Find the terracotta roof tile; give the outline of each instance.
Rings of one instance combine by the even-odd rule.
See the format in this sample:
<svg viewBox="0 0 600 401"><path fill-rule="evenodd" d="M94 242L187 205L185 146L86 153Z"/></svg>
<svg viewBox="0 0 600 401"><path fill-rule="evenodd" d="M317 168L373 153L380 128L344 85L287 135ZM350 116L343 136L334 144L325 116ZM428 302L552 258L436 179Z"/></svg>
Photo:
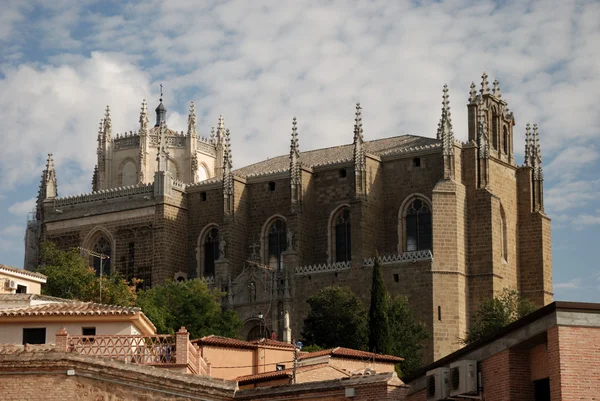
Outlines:
<svg viewBox="0 0 600 401"><path fill-rule="evenodd" d="M401 153L410 149L422 147L439 145L440 141L434 138L429 138L410 135L399 136L363 142L366 152L376 156L381 156L385 154L390 154ZM312 167L346 161L352 160L353 156L353 145L349 144L333 147L313 150L300 153L300 160L302 164L307 167ZM246 177L255 175L266 174L271 172L284 171L289 169L289 155L282 155L247 166L241 168L234 171L234 175L241 177Z"/></svg>
<svg viewBox="0 0 600 401"><path fill-rule="evenodd" d="M41 279L45 283L47 278L46 276L40 273L35 272L19 268L17 268L9 266L2 264L0 264L0 271L4 270L8 272L33 277L31 278Z"/></svg>
<svg viewBox="0 0 600 401"><path fill-rule="evenodd" d="M236 339L218 336L210 335L197 339L190 341L199 345L205 345L226 347L243 348L256 348L256 345L250 342Z"/></svg>
<svg viewBox="0 0 600 401"><path fill-rule="evenodd" d="M51 303L39 305L23 307L0 309L0 317L5 316L17 317L24 316L57 316L100 315L133 315L141 312L140 308L134 307L124 307L112 305L99 304L88 302L80 302L71 302Z"/></svg>
<svg viewBox="0 0 600 401"><path fill-rule="evenodd" d="M69 303L80 302L76 300L55 297L46 295L34 294L0 294L0 302L9 302L38 301L60 303Z"/></svg>
<svg viewBox="0 0 600 401"><path fill-rule="evenodd" d="M337 347L332 349L317 351L309 353L301 353L298 357L299 360L318 357L327 355L344 358L371 360L383 362L397 363L403 361L405 358L383 354L378 354L370 352L340 347Z"/></svg>
<svg viewBox="0 0 600 401"><path fill-rule="evenodd" d="M264 339L249 341L241 340L213 335L209 335L198 339L192 340L192 343L195 343L199 345L208 345L225 347L244 348L249 348L253 349L259 346L266 346L292 349L293 345L288 343L270 339Z"/></svg>
<svg viewBox="0 0 600 401"><path fill-rule="evenodd" d="M283 370L267 372L256 374L250 375L240 376L234 379L239 384L246 384L256 382L266 381L280 378L291 377L293 374L293 368L288 368ZM318 364L298 367L296 368L297 372L302 372L309 371L322 368L328 366L328 363L320 363Z"/></svg>

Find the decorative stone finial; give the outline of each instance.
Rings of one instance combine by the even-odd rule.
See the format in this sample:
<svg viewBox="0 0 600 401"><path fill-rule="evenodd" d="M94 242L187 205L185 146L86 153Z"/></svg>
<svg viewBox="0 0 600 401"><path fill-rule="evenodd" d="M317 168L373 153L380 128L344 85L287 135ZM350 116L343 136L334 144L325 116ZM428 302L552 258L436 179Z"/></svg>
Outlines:
<svg viewBox="0 0 600 401"><path fill-rule="evenodd" d="M472 104L476 103L477 95L476 86L473 81L470 86L470 90L469 95L470 93L469 99L469 103Z"/></svg>
<svg viewBox="0 0 600 401"><path fill-rule="evenodd" d="M527 123L526 126L525 140L524 161L524 165L532 167L532 162L531 157L532 159L531 137L531 127L529 123Z"/></svg>
<svg viewBox="0 0 600 401"><path fill-rule="evenodd" d="M155 127L160 127L161 123L166 121L166 112L167 112L166 108L163 103L163 86L164 85L160 84L160 93L159 104L155 110L157 119L156 122Z"/></svg>
<svg viewBox="0 0 600 401"><path fill-rule="evenodd" d="M481 90L481 94L484 95L489 94L490 92L489 84L488 80L488 76L486 72L485 71L482 75Z"/></svg>
<svg viewBox="0 0 600 401"><path fill-rule="evenodd" d="M453 155L454 149L453 145L454 141L451 119L451 116L449 102L449 91L446 83L443 88L442 105L442 115L438 127L438 139L443 141L443 155Z"/></svg>
<svg viewBox="0 0 600 401"><path fill-rule="evenodd" d="M363 141L363 137L362 116L362 109L360 105L360 103L356 103L355 121L354 130L354 142L355 144L358 140L361 144Z"/></svg>
<svg viewBox="0 0 600 401"><path fill-rule="evenodd" d="M299 152L299 147L297 129L297 121L296 117L293 117L292 126L293 124L291 138L290 153L290 157L291 157L298 154Z"/></svg>
<svg viewBox="0 0 600 401"><path fill-rule="evenodd" d="M149 123L149 118L147 110L147 104L146 99L143 99L141 107L140 118L139 117L140 129L140 133L145 133L147 130Z"/></svg>
<svg viewBox="0 0 600 401"><path fill-rule="evenodd" d="M55 167L54 168L53 154L49 152L46 165L46 170L49 171L53 171Z"/></svg>
<svg viewBox="0 0 600 401"><path fill-rule="evenodd" d="M499 82L496 78L493 83L493 89L492 94L497 98L501 98L501 93L499 85Z"/></svg>
<svg viewBox="0 0 600 401"><path fill-rule="evenodd" d="M190 137L195 137L197 136L196 127L196 110L194 102L192 101L189 108L188 123L187 136Z"/></svg>

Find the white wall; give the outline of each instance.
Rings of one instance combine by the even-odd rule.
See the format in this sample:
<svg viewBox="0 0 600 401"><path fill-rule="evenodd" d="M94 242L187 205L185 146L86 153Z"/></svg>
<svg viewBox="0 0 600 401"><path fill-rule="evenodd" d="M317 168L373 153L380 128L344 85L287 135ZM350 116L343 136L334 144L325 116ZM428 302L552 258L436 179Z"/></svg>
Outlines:
<svg viewBox="0 0 600 401"><path fill-rule="evenodd" d="M96 327L96 335L126 335L139 334L139 332L131 322L94 322L94 320L69 323L57 323L53 322L25 323L11 322L7 323L0 321L0 343L9 344L22 344L23 338L23 328L46 328L46 344L55 343L55 335L63 326L70 335L82 335L82 327Z"/></svg>

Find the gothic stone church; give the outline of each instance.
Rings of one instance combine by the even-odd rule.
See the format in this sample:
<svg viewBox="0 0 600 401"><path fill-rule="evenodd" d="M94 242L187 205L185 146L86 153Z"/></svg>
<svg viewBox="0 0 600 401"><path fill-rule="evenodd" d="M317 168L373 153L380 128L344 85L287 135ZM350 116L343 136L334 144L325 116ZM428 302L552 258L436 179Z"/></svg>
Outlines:
<svg viewBox="0 0 600 401"><path fill-rule="evenodd" d="M138 131L114 135L109 108L100 123L92 193L58 198L57 180L51 155L42 177L35 219L27 225L25 267L35 269L40 241L50 240L62 248L82 247L98 271L102 260L96 254L110 256L102 261L103 272L118 271L126 277L143 278L145 287L173 279L204 277L210 285L225 291L224 306L235 309L244 323L243 336L275 335L283 341L299 338L308 307L306 298L328 285L348 286L368 303L374 255L380 254L384 279L390 293L404 295L432 334L425 351L428 362L456 350L468 327L470 317L484 298L492 296L506 287L516 289L541 306L552 300L550 220L544 213L541 156L537 126L526 124L525 157L523 165L516 165L513 150L513 131L516 121L495 80L491 89L484 73L479 92L472 83L468 101L468 142L454 140L447 87L443 91L442 113L436 138L407 135L371 140L364 139L360 105L356 106L352 144L301 152L295 118L292 124L290 153L233 170L230 134L222 116L208 139L197 135L195 107L191 104L186 134L167 127L162 99L156 110L156 125L150 127L146 101L142 103Z"/></svg>

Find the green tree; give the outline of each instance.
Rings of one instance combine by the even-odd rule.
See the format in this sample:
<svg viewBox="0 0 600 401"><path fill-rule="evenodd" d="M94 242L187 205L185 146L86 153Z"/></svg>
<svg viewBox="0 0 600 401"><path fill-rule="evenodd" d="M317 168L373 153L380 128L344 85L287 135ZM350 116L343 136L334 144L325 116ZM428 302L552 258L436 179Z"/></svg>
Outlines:
<svg viewBox="0 0 600 401"><path fill-rule="evenodd" d="M87 302L96 302L126 306L131 306L135 304L136 297L134 284L130 285L119 274L104 275L98 278L93 268L89 267L86 258L82 257L77 249L63 251L59 249L51 242L43 242L41 249L40 266L37 271L47 276L47 282L42 288L42 294L69 299L75 299Z"/></svg>
<svg viewBox="0 0 600 401"><path fill-rule="evenodd" d="M505 288L499 296L492 298L485 299L480 307L475 314L473 321L465 339L462 339L463 343L469 344L493 334L509 324L538 309L533 303L519 294L518 291Z"/></svg>
<svg viewBox="0 0 600 401"><path fill-rule="evenodd" d="M403 296L388 297L388 317L391 335L390 342L390 354L404 358L404 360L396 370L400 377L411 374L422 367L422 359L423 341L430 337L429 336L427 329L423 323L419 321L409 306L407 298Z"/></svg>
<svg viewBox="0 0 600 401"><path fill-rule="evenodd" d="M361 300L347 287L330 286L322 289L308 299L310 310L304 324L302 335L308 344L315 344L324 348L330 348L339 346L357 349L367 349L368 327L366 309Z"/></svg>
<svg viewBox="0 0 600 401"><path fill-rule="evenodd" d="M384 285L379 258L377 255L373 268L372 281L371 297L369 313L369 350L376 353L388 354L390 351L390 340L388 316L388 296Z"/></svg>
<svg viewBox="0 0 600 401"><path fill-rule="evenodd" d="M221 306L221 300L224 294L216 290L211 291L205 281L201 279L197 279L184 282L172 281L138 293L137 304L155 325L159 333L172 333L177 331L181 326L185 326L190 333L191 338L197 338L212 334L230 337L235 337L241 325L236 313L232 311L224 311Z"/></svg>

